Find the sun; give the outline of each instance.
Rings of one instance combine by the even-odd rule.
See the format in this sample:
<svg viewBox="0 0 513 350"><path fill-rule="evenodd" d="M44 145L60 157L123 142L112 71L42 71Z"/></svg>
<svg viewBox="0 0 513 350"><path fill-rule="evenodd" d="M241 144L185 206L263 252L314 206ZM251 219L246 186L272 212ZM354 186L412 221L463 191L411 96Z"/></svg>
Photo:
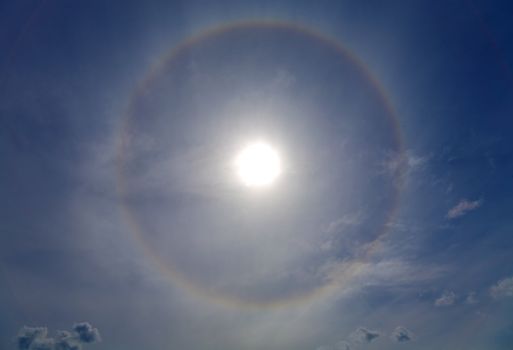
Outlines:
<svg viewBox="0 0 513 350"><path fill-rule="evenodd" d="M235 169L238 176L244 185L251 187L265 187L271 185L278 178L282 171L280 158L278 154L273 148L272 146L264 142L256 142L247 145L238 153L235 159Z"/></svg>

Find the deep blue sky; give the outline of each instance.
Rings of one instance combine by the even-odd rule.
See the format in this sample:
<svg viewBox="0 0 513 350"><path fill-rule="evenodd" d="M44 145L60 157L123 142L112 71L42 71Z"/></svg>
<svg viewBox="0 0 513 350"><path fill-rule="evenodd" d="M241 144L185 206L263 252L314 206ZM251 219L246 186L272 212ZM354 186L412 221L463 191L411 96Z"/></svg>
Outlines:
<svg viewBox="0 0 513 350"><path fill-rule="evenodd" d="M0 1L0 349L17 349L16 336L23 326L49 328L46 341L39 335L30 349L51 350L58 330L70 330L71 344L96 341L95 331L76 323L87 322L98 329L103 341L83 346L92 349L397 349L435 349L506 350L513 346L513 90L513 3L500 1L64 1ZM239 184L228 164L244 144L260 137L277 146L285 168L277 184L258 193ZM233 27L219 35L205 35L210 29L248 21L268 24ZM200 40L170 57L188 38L200 35Z"/></svg>

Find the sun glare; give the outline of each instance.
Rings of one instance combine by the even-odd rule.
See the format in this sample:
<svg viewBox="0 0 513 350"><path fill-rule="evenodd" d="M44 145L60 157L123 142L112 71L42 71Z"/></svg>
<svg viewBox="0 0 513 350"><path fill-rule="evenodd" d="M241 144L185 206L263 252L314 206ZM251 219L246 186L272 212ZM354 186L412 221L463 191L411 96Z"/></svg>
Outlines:
<svg viewBox="0 0 513 350"><path fill-rule="evenodd" d="M248 145L240 151L235 160L235 166L238 177L247 187L262 187L270 185L277 179L281 172L281 164L280 159L277 153L269 144L262 142L258 142Z"/></svg>

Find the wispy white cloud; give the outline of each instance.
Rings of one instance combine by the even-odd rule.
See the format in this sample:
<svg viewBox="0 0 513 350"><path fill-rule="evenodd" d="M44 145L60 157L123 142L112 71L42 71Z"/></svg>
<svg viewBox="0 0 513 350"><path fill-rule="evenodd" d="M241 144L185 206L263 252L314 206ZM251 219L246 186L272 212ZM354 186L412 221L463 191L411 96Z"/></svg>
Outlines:
<svg viewBox="0 0 513 350"><path fill-rule="evenodd" d="M498 283L490 288L490 294L493 298L512 297L513 297L513 277L509 277L499 281Z"/></svg>
<svg viewBox="0 0 513 350"><path fill-rule="evenodd" d="M455 293L451 291L445 291L439 298L435 300L435 306L449 306L453 305L456 301L456 297L457 297Z"/></svg>
<svg viewBox="0 0 513 350"><path fill-rule="evenodd" d="M330 233L334 233L339 231L345 227L348 226L352 226L360 224L362 221L362 214L358 212L358 213L344 215L332 221L327 225L326 232Z"/></svg>
<svg viewBox="0 0 513 350"><path fill-rule="evenodd" d="M447 216L448 219L454 219L462 216L480 207L482 203L482 200L468 201L470 200L463 199L462 200L448 211Z"/></svg>
<svg viewBox="0 0 513 350"><path fill-rule="evenodd" d="M416 266L410 262L399 259L387 259L371 264L366 264L364 269L361 270L362 283L365 285L378 285L382 286L401 285L406 285L415 283L419 283L432 280L447 272L443 267L426 265L422 266Z"/></svg>
<svg viewBox="0 0 513 350"><path fill-rule="evenodd" d="M386 160L382 165L384 173L388 174L394 177L398 180L397 184L403 184L411 175L415 171L422 169L429 159L429 156L421 156L415 155L410 151L406 151L402 153L393 153L389 154Z"/></svg>
<svg viewBox="0 0 513 350"><path fill-rule="evenodd" d="M355 230L362 224L363 220L363 215L359 212L356 213L346 214L329 222L325 227L323 231L324 231L325 238L321 243L320 247L322 251L329 251L337 248L337 243L340 243L341 237L346 240L351 240L350 237L351 233L355 234ZM346 243L345 248L349 247Z"/></svg>

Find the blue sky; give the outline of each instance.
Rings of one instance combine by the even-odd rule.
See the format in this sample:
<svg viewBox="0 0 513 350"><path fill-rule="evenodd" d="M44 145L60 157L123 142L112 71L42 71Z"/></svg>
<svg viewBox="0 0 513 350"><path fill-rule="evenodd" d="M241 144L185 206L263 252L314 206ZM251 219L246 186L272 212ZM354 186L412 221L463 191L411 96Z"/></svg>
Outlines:
<svg viewBox="0 0 513 350"><path fill-rule="evenodd" d="M512 4L506 1L150 1L46 1L0 2L0 214L0 349L74 349L285 349L510 349L513 343L513 217L513 49ZM247 189L236 177L230 163L243 145L261 139L276 147L284 167L278 180L266 189Z"/></svg>

